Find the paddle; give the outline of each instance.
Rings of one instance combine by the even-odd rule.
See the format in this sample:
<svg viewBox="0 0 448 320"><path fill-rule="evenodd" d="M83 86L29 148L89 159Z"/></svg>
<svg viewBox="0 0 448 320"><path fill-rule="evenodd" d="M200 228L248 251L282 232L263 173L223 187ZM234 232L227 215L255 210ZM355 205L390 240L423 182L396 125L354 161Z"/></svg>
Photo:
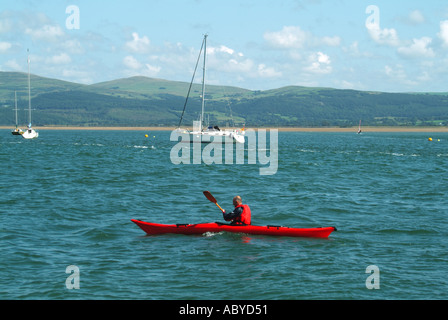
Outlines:
<svg viewBox="0 0 448 320"><path fill-rule="evenodd" d="M223 212L226 211L222 209L217 202L217 201L212 194L208 191L203 191L203 193L208 200L216 204L221 211Z"/></svg>

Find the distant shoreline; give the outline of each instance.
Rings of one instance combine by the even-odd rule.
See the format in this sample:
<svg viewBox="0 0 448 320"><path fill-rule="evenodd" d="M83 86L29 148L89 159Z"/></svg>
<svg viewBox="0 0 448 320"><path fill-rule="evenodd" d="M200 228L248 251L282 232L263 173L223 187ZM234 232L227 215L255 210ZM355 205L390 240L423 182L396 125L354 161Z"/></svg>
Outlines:
<svg viewBox="0 0 448 320"><path fill-rule="evenodd" d="M176 129L176 127L154 127L150 126L146 127L89 127L67 126L45 126L43 127L34 127L34 129L45 131L46 130L110 130L133 131L172 131ZM448 132L448 127L366 127L361 128L363 132ZM357 133L358 127L338 128L340 127L315 127L317 128L309 127L267 127L265 128L246 128L249 129L277 129L281 132L353 132ZM14 126L0 126L0 129L8 129L12 130ZM236 128L241 130L241 127ZM224 130L228 128L221 128Z"/></svg>

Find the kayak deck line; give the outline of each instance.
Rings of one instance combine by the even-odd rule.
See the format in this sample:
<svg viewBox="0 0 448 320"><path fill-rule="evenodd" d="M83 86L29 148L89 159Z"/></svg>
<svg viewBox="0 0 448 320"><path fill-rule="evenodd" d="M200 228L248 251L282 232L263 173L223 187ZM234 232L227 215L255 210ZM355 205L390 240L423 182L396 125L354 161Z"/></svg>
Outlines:
<svg viewBox="0 0 448 320"><path fill-rule="evenodd" d="M248 225L234 224L228 224L220 222L213 222L216 223L218 225L220 225L234 227L248 226ZM267 225L265 226L268 230L270 228L277 228L275 229L283 228L287 228L291 229L291 227L288 227L280 225ZM182 227L198 225L198 224L180 223L175 225L178 227ZM249 225L250 226L259 227L265 227L263 226L253 225ZM334 225L332 228L334 228L334 231L337 231L337 229ZM325 227L316 227L313 229L323 228ZM139 221L141 221L143 220L137 219L135 220ZM200 226L201 224L201 223L199 224Z"/></svg>
<svg viewBox="0 0 448 320"><path fill-rule="evenodd" d="M235 225L218 222L191 224L163 224L146 222L141 220L131 219L132 223L133 222L149 235L166 234L182 234L186 235L199 234L203 234L207 232L222 232L241 233L257 235L287 236L294 237L303 237L328 238L333 231L337 231L336 227L297 228L272 225L261 226L255 225Z"/></svg>

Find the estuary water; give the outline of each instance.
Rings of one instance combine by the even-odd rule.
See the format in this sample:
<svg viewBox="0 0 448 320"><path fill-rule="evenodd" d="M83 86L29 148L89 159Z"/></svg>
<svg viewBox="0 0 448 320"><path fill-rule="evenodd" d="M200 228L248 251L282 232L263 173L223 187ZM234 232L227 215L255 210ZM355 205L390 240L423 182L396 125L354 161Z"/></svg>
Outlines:
<svg viewBox="0 0 448 320"><path fill-rule="evenodd" d="M370 133L278 132L278 168L274 175L260 175L261 163L173 164L169 155L176 142L170 141L170 131L152 131L40 130L39 139L31 141L10 135L9 130L0 130L0 299L62 300L84 299L211 300L242 299L268 300L399 299L423 300L448 298L448 133ZM239 194L252 210L252 224L303 227L336 226L339 230L326 239L275 237L220 233L197 236L171 235L148 236L129 220L134 219L163 223L194 223L222 221L220 210L203 196L203 190L209 190L224 209L232 210L232 197Z"/></svg>

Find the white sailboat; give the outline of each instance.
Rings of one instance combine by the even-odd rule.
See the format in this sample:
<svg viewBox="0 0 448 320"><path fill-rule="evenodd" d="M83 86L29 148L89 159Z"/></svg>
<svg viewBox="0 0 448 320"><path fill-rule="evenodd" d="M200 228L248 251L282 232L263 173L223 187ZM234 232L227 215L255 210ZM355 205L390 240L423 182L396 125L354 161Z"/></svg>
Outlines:
<svg viewBox="0 0 448 320"><path fill-rule="evenodd" d="M245 143L245 133L244 129L240 130L222 130L217 126L206 126L204 117L205 101L205 86L206 64L206 54L207 46L206 48L207 38L208 35L204 35L202 46L199 54L193 78L190 84L190 90L188 91L187 98L185 104L186 105L191 88L194 78L195 73L201 56L202 50L204 55L203 60L202 90L202 108L199 121L201 127L192 129L194 130L190 132L190 141L200 141L206 143L215 141L217 143L216 137L221 137L220 141L225 142L229 141L226 137L231 139L230 141L240 143ZM183 130L180 127L183 116L183 112L179 123L178 130ZM185 112L185 105L184 109Z"/></svg>
<svg viewBox="0 0 448 320"><path fill-rule="evenodd" d="M15 129L14 129L11 131L12 135L21 135L23 134L23 130L20 128L18 128L18 117L17 110L18 112L17 103L17 95L15 90L15 93L15 125Z"/></svg>
<svg viewBox="0 0 448 320"><path fill-rule="evenodd" d="M357 134L361 134L362 133L361 126L361 119L359 122L359 126Z"/></svg>
<svg viewBox="0 0 448 320"><path fill-rule="evenodd" d="M28 51L28 92L29 112L29 123L27 129L27 130L22 133L22 137L26 139L33 139L38 137L39 135L39 133L35 130L32 128L31 119L31 97L30 90L31 92L30 85L30 66L29 49Z"/></svg>

